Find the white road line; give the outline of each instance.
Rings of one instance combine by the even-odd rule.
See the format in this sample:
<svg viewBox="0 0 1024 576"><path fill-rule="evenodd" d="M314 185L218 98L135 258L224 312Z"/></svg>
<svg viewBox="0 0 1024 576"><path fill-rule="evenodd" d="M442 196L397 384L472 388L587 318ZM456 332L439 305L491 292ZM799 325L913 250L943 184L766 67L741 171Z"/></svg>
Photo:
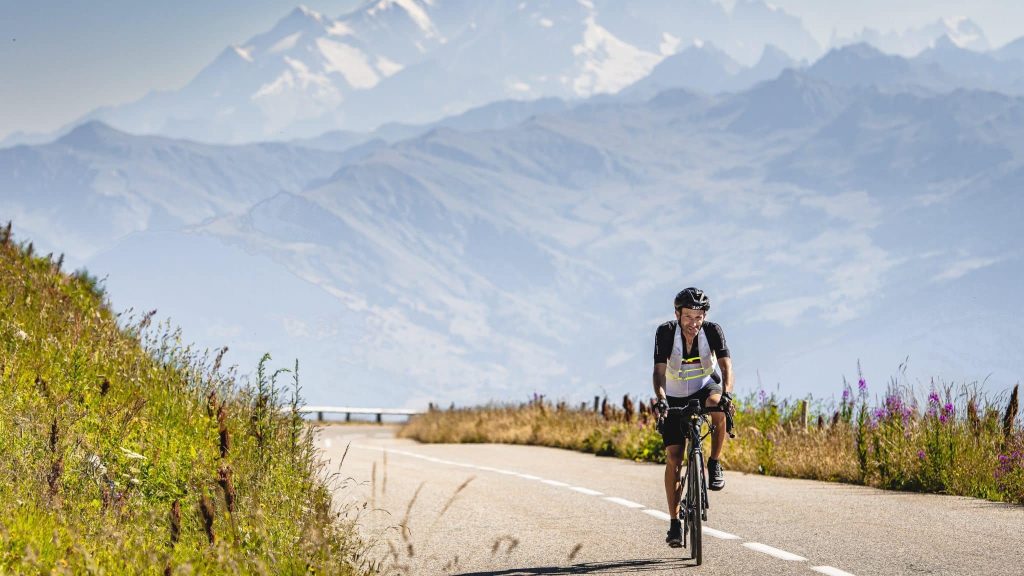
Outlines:
<svg viewBox="0 0 1024 576"><path fill-rule="evenodd" d="M810 568L814 571L824 574L828 576L854 576L853 574L831 566L817 566Z"/></svg>
<svg viewBox="0 0 1024 576"><path fill-rule="evenodd" d="M726 532L703 526L702 529L702 533L716 538L728 540L733 540L740 539L740 537Z"/></svg>
<svg viewBox="0 0 1024 576"><path fill-rule="evenodd" d="M743 546L753 550L761 552L783 560L792 561L806 561L806 558L798 555L757 542L744 542Z"/></svg>
<svg viewBox="0 0 1024 576"><path fill-rule="evenodd" d="M629 508L647 508L643 505L632 501L617 497L608 496L603 499Z"/></svg>
<svg viewBox="0 0 1024 576"><path fill-rule="evenodd" d="M671 520L671 516L663 511L651 509L643 509L642 512L656 518L663 520Z"/></svg>
<svg viewBox="0 0 1024 576"><path fill-rule="evenodd" d="M456 466L516 476L524 479L537 481L557 487L563 487L590 496L603 496L601 492L583 487L570 485L559 481L544 479L537 476L485 466L456 462L399 450L386 449L382 451L403 455L436 463ZM795 554L757 542L743 542L744 547L787 561L806 561L807 559ZM647 508L642 504L618 497L604 496L605 500L628 508L639 509L644 513L660 520L671 520L670 515L659 510ZM853 574L831 566L814 566L812 570L827 576L854 576ZM736 540L741 538L729 533L702 526L703 533L716 538L730 540ZM373 450L379 448L366 446L352 445L352 447ZM331 443L330 439L324 439L324 447L331 448Z"/></svg>

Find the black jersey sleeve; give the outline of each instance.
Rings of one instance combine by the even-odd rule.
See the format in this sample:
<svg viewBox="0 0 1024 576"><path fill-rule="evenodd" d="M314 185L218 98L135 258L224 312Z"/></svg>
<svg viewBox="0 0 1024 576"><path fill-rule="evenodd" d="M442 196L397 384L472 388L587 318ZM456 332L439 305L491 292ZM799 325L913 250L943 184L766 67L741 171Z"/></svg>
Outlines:
<svg viewBox="0 0 1024 576"><path fill-rule="evenodd" d="M654 353L654 364L667 363L671 355L674 342L675 330L675 323L671 321L659 326L656 333Z"/></svg>
<svg viewBox="0 0 1024 576"><path fill-rule="evenodd" d="M730 353L726 343L725 337L721 327L717 323L705 322L703 326L708 341L708 345L718 358L730 357Z"/></svg>

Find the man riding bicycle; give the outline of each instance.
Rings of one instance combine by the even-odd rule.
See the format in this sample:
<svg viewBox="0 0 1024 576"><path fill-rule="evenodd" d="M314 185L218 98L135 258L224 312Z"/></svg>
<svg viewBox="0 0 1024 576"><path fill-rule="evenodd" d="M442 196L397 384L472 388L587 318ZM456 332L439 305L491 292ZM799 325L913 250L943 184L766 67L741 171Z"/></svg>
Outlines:
<svg viewBox="0 0 1024 576"><path fill-rule="evenodd" d="M659 419L666 453L665 486L671 520L666 542L676 547L682 543L682 527L678 517L680 502L680 477L685 439L679 411L669 411L668 407L684 407L692 399L700 399L707 407L721 406L729 410L734 378L729 353L721 327L715 323L704 321L711 303L702 290L690 287L678 292L674 301L676 320L667 322L658 327L655 340L653 384L656 399L655 410ZM724 475L719 460L726 435L725 415L722 411L710 414L715 427L707 468L710 478L709 489L718 491L725 487ZM715 374L716 363L721 375Z"/></svg>

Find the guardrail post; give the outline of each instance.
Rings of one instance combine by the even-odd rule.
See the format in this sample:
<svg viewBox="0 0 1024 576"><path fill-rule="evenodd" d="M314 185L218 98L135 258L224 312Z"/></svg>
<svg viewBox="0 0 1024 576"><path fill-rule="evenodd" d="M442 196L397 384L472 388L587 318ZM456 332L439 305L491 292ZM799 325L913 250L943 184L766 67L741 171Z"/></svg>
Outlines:
<svg viewBox="0 0 1024 576"><path fill-rule="evenodd" d="M378 424L382 424L382 413L377 413L376 416L376 421Z"/></svg>
<svg viewBox="0 0 1024 576"><path fill-rule="evenodd" d="M324 412L321 411L317 412L317 418L318 422L322 422L324 419L323 413Z"/></svg>
<svg viewBox="0 0 1024 576"><path fill-rule="evenodd" d="M345 422L351 422L351 414L350 412L346 412Z"/></svg>

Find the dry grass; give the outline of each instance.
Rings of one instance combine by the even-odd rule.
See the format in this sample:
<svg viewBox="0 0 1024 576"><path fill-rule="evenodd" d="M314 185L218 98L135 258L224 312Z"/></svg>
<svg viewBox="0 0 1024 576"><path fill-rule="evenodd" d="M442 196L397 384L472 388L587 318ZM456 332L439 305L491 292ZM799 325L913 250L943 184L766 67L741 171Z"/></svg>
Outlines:
<svg viewBox="0 0 1024 576"><path fill-rule="evenodd" d="M926 399L919 400L910 388L894 379L884 395L872 400L862 379L855 390L844 382L843 399L837 404L782 400L761 392L737 402L736 426L738 437L728 441L721 461L727 469L779 476L862 484L884 488L956 494L1024 504L1024 436L1017 412L1017 387L1013 388L1008 402L1003 395L988 399L972 386L951 387L931 383ZM529 444L548 446L645 461L664 462L664 450L649 410L649 403L625 398L620 408L605 400L569 408L565 403L551 404L538 395L531 402L442 410L435 408L410 420L398 435L424 442Z"/></svg>

